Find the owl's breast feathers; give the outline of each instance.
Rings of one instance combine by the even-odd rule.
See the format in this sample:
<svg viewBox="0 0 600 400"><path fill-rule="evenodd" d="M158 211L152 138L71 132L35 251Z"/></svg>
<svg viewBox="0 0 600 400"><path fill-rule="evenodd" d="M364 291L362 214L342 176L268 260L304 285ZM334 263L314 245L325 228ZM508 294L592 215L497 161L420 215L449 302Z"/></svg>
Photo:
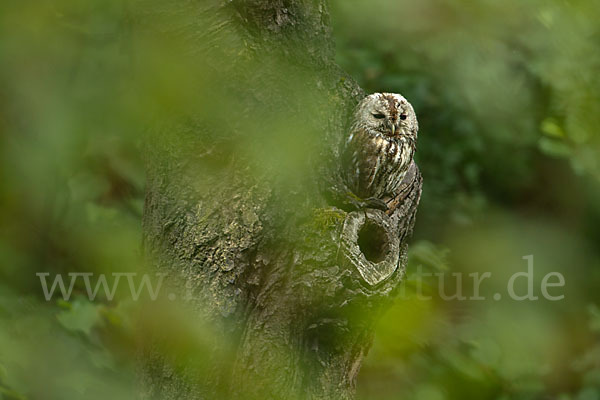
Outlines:
<svg viewBox="0 0 600 400"><path fill-rule="evenodd" d="M347 144L346 153L346 165L349 184L358 196L364 198L373 197L385 200L397 194L401 183L412 161L415 150L415 141L412 137L402 136L391 138L380 134L374 135L360 130L355 132Z"/></svg>

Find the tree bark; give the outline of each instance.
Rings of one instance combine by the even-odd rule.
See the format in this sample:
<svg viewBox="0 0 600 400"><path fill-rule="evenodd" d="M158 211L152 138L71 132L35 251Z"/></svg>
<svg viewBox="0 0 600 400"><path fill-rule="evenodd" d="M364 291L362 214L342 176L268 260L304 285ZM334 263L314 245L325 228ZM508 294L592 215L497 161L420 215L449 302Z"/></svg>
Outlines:
<svg viewBox="0 0 600 400"><path fill-rule="evenodd" d="M144 216L144 248L148 259L174 286L186 319L199 322L211 332L200 345L195 337L183 339L171 331L172 325L153 326L144 336L140 376L142 398L193 399L254 398L352 399L357 373L372 341L374 325L391 301L404 273L408 238L411 233L421 190L421 177L414 163L393 213L370 210L347 212L332 205L326 192L340 185L339 153L353 107L365 93L335 63L327 3L323 0L214 0L183 3L149 12L148 21L161 20L164 35L177 39L187 60L197 61L202 76L189 77L191 87L198 89L198 108L174 112L175 117L158 128L147 151L147 189Z"/></svg>

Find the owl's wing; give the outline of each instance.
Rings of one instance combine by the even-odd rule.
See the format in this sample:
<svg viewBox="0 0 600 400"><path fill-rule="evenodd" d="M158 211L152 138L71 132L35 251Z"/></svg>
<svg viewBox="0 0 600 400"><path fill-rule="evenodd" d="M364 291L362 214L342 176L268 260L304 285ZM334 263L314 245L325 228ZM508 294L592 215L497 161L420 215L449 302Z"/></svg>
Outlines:
<svg viewBox="0 0 600 400"><path fill-rule="evenodd" d="M338 164L329 170L326 177L321 186L323 194L330 204L347 211L363 210L368 208L377 209L384 211L388 209L384 201L374 198L363 199L356 195L356 188L358 175L356 172L355 158L353 154L354 150L346 143L341 152Z"/></svg>
<svg viewBox="0 0 600 400"><path fill-rule="evenodd" d="M420 189L419 183L421 179L421 175L419 169L417 165L413 160L406 173L399 187L398 192L395 197L388 201L387 204L389 210L388 213L392 214L394 210L400 206L409 195L414 188L417 187ZM420 192L417 197L420 198Z"/></svg>

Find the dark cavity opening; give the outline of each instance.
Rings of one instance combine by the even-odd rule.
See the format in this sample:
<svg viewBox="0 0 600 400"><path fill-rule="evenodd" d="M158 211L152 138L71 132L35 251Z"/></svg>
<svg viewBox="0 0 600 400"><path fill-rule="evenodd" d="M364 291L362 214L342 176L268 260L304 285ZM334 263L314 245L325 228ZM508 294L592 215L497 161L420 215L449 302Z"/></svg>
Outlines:
<svg viewBox="0 0 600 400"><path fill-rule="evenodd" d="M383 228L373 223L368 222L363 225L358 234L358 244L361 251L369 262L377 263L384 260L389 250L387 240L387 236Z"/></svg>

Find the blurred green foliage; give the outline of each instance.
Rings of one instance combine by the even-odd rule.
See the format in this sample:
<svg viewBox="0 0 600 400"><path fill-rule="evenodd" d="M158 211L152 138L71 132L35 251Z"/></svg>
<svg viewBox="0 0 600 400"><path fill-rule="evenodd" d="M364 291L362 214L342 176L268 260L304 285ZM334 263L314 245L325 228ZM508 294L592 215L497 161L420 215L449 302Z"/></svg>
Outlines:
<svg viewBox="0 0 600 400"><path fill-rule="evenodd" d="M535 399L539 398L598 399L600 395L597 314L600 255L600 131L600 6L597 1L488 1L428 0L415 2L378 0L367 2L335 1L333 20L340 64L368 91L399 91L414 104L420 123L418 158L425 183L404 293L383 320L358 386L362 398L393 399ZM526 270L525 255L534 254L537 295L543 275L554 270L565 275L564 301L493 301L494 293L506 294L506 285L512 273ZM439 277L423 275L442 271L463 273L463 292L473 294L468 273L492 271L492 277L480 286L484 301L441 301L438 295ZM435 300L418 300L417 285L419 281ZM446 276L446 288L456 281Z"/></svg>
<svg viewBox="0 0 600 400"><path fill-rule="evenodd" d="M594 0L548 1L370 0L337 0L331 5L339 63L368 91L399 91L413 103L421 124L417 158L426 182L405 286L397 303L382 320L358 385L361 399L528 399L549 398L583 400L600 398L600 246L600 4ZM176 56L182 48L167 36L136 36L132 31L133 19L140 17L132 3L113 0L78 2L68 0L34 2L3 0L0 11L0 399L132 399L134 376L132 308L128 302L84 299L85 289L79 282L70 301L44 302L36 272L66 273L80 271L101 273L142 271L140 253L144 171L139 151L147 137L141 128L157 121L168 124L175 114L202 112L205 118L225 118L217 98L196 96L198 88L210 89L210 76L199 79L199 67ZM559 271L565 276L564 301L493 301L493 293L504 293L509 275L525 269L524 255L534 254L537 289L545 273ZM480 288L485 301L443 301L436 297L440 281L424 272L494 273ZM180 335L183 343L196 342L196 357L214 338L206 327L182 323ZM251 148L257 160L280 142ZM416 293L421 281L433 300L421 300ZM300 134L289 146L307 149ZM274 157L273 162L290 162L289 171L296 171L294 161ZM185 27L191 16L175 15ZM296 122L273 121L274 126ZM294 68L280 72L294 76Z"/></svg>

